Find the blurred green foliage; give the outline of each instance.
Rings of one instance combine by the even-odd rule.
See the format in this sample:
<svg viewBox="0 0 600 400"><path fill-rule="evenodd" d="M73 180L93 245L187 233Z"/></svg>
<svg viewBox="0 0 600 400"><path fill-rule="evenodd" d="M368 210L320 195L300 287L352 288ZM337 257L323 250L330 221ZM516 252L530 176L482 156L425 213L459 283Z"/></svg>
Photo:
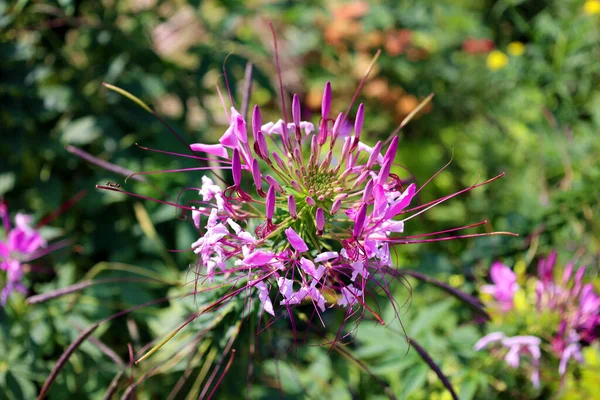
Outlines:
<svg viewBox="0 0 600 400"><path fill-rule="evenodd" d="M358 99L366 103L366 140L373 142L386 136L432 91L436 97L401 133L400 159L408 171L394 171L422 184L452 158L452 164L429 183L420 200L426 202L505 172L504 178L436 207L406 228L417 233L441 230L486 219L492 229L520 233L520 239L494 237L397 248L397 265L432 274L471 293L486 275L491 259L524 260L530 268L536 257L556 248L567 259L577 253L598 288L600 143L597 139L600 126L600 15L586 13L583 1L485 1L309 2L114 0L0 1L0 196L8 201L11 212L31 212L40 219L81 189L89 191L83 200L51 224L78 245L43 260L47 272L29 274L33 294L54 290L93 276L105 278L139 278L138 267L164 282L132 282L93 286L74 298L65 297L39 305L28 305L17 295L0 313L0 397L31 399L37 393L58 357L84 327L121 309L184 292L171 282L190 279L186 267L194 260L186 253L169 253L167 249L186 249L196 238L191 225L166 206L96 189L94 185L117 181L128 191L175 201L182 187L198 187L201 173L145 175L151 185L123 177L89 164L66 151L65 145L74 145L95 156L134 171L150 171L194 166L186 160L144 151L135 144L182 153L186 148L154 117L101 85L102 81L120 86L146 101L188 142L215 142L227 123L215 87L225 87L221 72L225 61L231 90L239 106L246 62L254 63L252 102L261 105L264 120L280 118L276 78L268 20L277 28L285 90L301 95L310 112L318 112L323 83L332 81L335 111L345 109L370 59L379 47L384 51ZM250 398L385 398L386 389L405 399L448 399L441 383L407 344L400 324L382 327L366 318L345 353L317 345L332 339L343 316L327 315L326 328L313 321L303 345L295 345L285 319L257 335L256 317L241 325L236 324L245 307L242 298L209 317L192 322L171 344L136 370L135 380L161 362L174 364L136 388L136 398L166 398L182 374L191 373L180 393L200 393L207 368L218 361L230 339L235 339L236 358L217 393L219 398L238 398L247 392ZM397 302L412 301L400 313L407 334L424 346L458 389L461 398L549 398L549 391L535 391L522 374L471 348L482 332L468 309L436 289L413 282L412 295L399 284ZM101 398L116 373L128 374L128 342L137 352L148 343L154 344L198 309L204 299L185 298L150 306L101 326L93 335L114 350L123 364L111 360L97 343L86 342L70 359L50 391L50 398ZM393 320L393 308L381 305L386 321ZM193 338L208 327L212 328L198 344Z"/></svg>

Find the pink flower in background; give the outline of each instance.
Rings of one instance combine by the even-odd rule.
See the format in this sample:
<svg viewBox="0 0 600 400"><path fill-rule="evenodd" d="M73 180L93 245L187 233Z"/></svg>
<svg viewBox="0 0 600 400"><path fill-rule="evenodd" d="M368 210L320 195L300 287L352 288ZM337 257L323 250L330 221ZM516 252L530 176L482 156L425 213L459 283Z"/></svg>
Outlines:
<svg viewBox="0 0 600 400"><path fill-rule="evenodd" d="M8 215L8 211L5 203L0 203L0 211L3 221L5 239L0 241L0 270L5 271L6 280L0 296L0 303L4 305L13 291L17 291L22 293L26 293L26 289L22 282L23 272L23 263L34 259L37 251L46 246L46 242L39 232L31 227L31 217L20 213L15 216L15 226L11 227L10 219Z"/></svg>
<svg viewBox="0 0 600 400"><path fill-rule="evenodd" d="M491 265L491 272L490 272L493 285L486 285L481 288L482 292L493 295L495 299L500 305L501 309L506 312L513 308L514 304L514 296L519 287L516 281L517 279L516 274L507 266L498 261Z"/></svg>
<svg viewBox="0 0 600 400"><path fill-rule="evenodd" d="M574 263L568 263L561 274L554 274L558 254L554 251L546 258L542 258L538 264L538 274L535 283L536 302L530 306L541 315L549 315L541 320L560 321L557 326L544 328L550 340L551 349L558 360L558 373L562 376L566 375L570 359L583 363L582 348L589 345L597 339L600 328L600 296L595 292L592 283L584 284L583 280L586 268L582 266L575 270ZM502 332L494 332L480 339L474 347L478 351L493 342L500 342L509 349L505 361L512 366L518 366L519 356L525 349L533 358L533 364L539 365L539 343L539 338L532 339L528 336L519 336L507 339ZM513 307L513 298L518 287L515 273L499 262L492 264L491 271L493 285L484 285L480 291L492 294L502 310L508 313ZM530 338L528 343L524 338Z"/></svg>
<svg viewBox="0 0 600 400"><path fill-rule="evenodd" d="M2 229L0 229L0 271L4 271L5 275L0 274L0 284L4 284L0 297L0 304L5 305L11 293L16 292L26 293L27 289L23 283L23 278L26 266L28 267L30 263L52 252L70 244L70 240L66 239L49 245L40 233L38 229L53 220L85 196L86 191L82 190L64 203L56 210L51 212L33 227L31 216L18 212L14 218L15 226L12 226L6 203L0 199L0 217L2 221Z"/></svg>
<svg viewBox="0 0 600 400"><path fill-rule="evenodd" d="M515 368L519 367L522 356L528 356L531 361L532 370L531 375L531 380L535 388L540 387L540 380L539 373L541 353L540 349L541 339L535 336L521 336L507 337L503 332L494 332L482 337L474 346L474 350L479 351L493 343L498 342L508 350L505 356L504 360L510 367Z"/></svg>

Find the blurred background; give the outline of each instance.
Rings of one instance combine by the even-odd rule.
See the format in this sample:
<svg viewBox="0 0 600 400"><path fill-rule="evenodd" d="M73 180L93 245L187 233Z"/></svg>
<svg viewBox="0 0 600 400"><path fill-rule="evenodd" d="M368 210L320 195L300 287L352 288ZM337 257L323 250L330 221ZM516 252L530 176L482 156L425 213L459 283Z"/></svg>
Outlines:
<svg viewBox="0 0 600 400"><path fill-rule="evenodd" d="M171 281L182 280L193 258L187 253L170 253L167 249L184 249L197 239L191 224L181 221L170 207L94 188L111 180L136 193L176 200L181 188L200 185L201 173L147 175L150 184L125 178L86 162L66 150L73 145L103 160L139 172L191 166L184 159L144 151L135 144L182 153L183 145L151 115L102 85L102 81L122 87L150 104L187 142L215 143L228 125L215 86L224 90L223 67L237 105L242 101L245 65L254 64L250 104L260 104L264 121L280 119L280 103L269 20L273 23L278 37L284 88L302 99L306 120L319 112L323 85L332 82L334 112L344 111L376 50L383 50L358 99L366 105L364 140L372 144L385 137L432 92L435 96L402 131L398 159L420 185L452 159L452 163L421 194L423 203L505 172L505 177L426 212L414 229L418 232L438 231L487 219L491 230L518 232L520 238L492 237L399 247L397 251L397 266L424 272L472 294L487 280L493 260L520 266L519 278L525 288L539 258L557 249L560 266L571 260L588 266L586 278L599 290L600 200L600 0L526 1L313 1L55 0L0 1L0 194L13 214L19 210L41 218L83 189L88 194L46 230L47 237L70 237L76 245L45 258L41 269L28 275L31 294L52 290L92 277L128 277L136 267ZM284 324L262 332L255 352L256 326L234 329L236 310L227 309L189 329L196 332L221 321L187 357L167 368L139 367L149 377L134 391L138 399L196 398L206 382L203 366L217 363L227 340L236 334L236 358L215 398L388 398L379 379L400 399L450 399L437 377L406 344L400 325L386 328L366 319L355 333L351 356L308 343L288 352L291 334ZM456 388L461 399L598 398L600 365L598 344L585 353L585 360L561 380L552 361L542 371L542 388L534 389L525 370L508 367L497 354L473 351L473 344L491 329L474 321L470 309L437 289L413 281L411 293L400 285L396 298L410 303L400 312L406 332L428 350ZM134 282L92 287L79 296L32 306L18 298L0 312L3 339L0 344L0 398L33 399L59 356L84 327L119 310L177 292L168 285L142 285ZM146 308L102 326L94 335L127 363L127 342L138 350L196 309L192 298ZM50 392L50 398L101 398L120 367L93 343L85 343L66 365ZM536 323L533 307L521 319L505 322L516 335ZM171 391L189 370L189 377L177 395ZM382 305L384 315L392 320L394 311Z"/></svg>

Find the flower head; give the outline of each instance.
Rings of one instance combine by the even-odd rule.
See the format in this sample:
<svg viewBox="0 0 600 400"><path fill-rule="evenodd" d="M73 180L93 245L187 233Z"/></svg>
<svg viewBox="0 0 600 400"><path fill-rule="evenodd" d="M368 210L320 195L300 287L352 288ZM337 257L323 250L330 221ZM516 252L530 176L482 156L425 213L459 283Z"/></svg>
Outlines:
<svg viewBox="0 0 600 400"><path fill-rule="evenodd" d="M346 112L332 112L332 88L328 81L323 90L320 119L315 123L305 119L299 96L293 95L290 116L284 100L282 120L264 122L260 107L254 106L249 124L233 104L224 108L229 125L217 143L196 143L189 146L193 158L203 162L210 159L218 170L230 173L216 176L220 182L203 175L201 188L197 188L202 200L201 205L192 207L168 203L192 213L192 219L201 236L191 247L198 257L197 276L212 280L217 276L231 278L230 282L256 291L264 312L274 315L281 309L289 310L298 304L313 304L316 316L328 307L345 307L349 315L360 306L382 321L368 306L365 299L376 284L389 294L386 278L398 279L398 274L393 273L391 249L393 245L438 241L488 235L490 233L444 236L437 235L480 226L483 222L439 232L401 237L407 222L438 204L498 178L502 175L425 204L415 205L419 188L395 175L396 154L400 145L396 130L386 141L379 141L372 146L363 141L368 128L366 108L360 103L352 121L350 117L351 103ZM214 166L203 166L189 170L215 170ZM222 305L230 296L214 304ZM119 189L102 187L114 191Z"/></svg>
<svg viewBox="0 0 600 400"><path fill-rule="evenodd" d="M516 41L510 43L507 47L507 51L510 55L515 56L520 56L524 54L525 52L525 46L522 42Z"/></svg>
<svg viewBox="0 0 600 400"><path fill-rule="evenodd" d="M491 268L491 278L494 285L486 285L481 288L482 292L492 294L500 306L503 311L507 311L513 308L514 304L514 296L519 287L516 275L509 267L499 262L495 262Z"/></svg>
<svg viewBox="0 0 600 400"><path fill-rule="evenodd" d="M487 59L487 67L493 71L505 68L509 61L507 55L501 51L497 50L493 50L488 54Z"/></svg>
<svg viewBox="0 0 600 400"><path fill-rule="evenodd" d="M478 351L495 342L499 342L502 346L508 350L505 356L505 361L510 367L515 368L519 367L522 355L528 356L531 360L532 371L531 372L531 380L536 389L540 384L539 371L541 354L540 347L541 339L535 336L521 336L507 337L503 332L493 332L483 337L474 345L474 349Z"/></svg>
<svg viewBox="0 0 600 400"><path fill-rule="evenodd" d="M4 271L5 275L0 272L0 284L4 284L0 296L0 304L5 305L11 293L16 292L26 293L27 289L23 282L23 278L26 270L30 269L30 263L52 252L69 244L70 240L64 240L48 245L38 229L47 224L85 196L86 191L82 190L64 203L56 210L50 213L34 226L32 226L32 217L18 212L14 218L14 226L12 226L6 203L0 199L0 219L2 219L2 226L0 230L0 271Z"/></svg>
<svg viewBox="0 0 600 400"><path fill-rule="evenodd" d="M24 273L23 267L23 263L34 259L37 251L46 246L46 242L37 230L31 227L31 216L19 213L15 217L15 227L11 226L7 208L4 203L0 203L0 213L3 220L4 233L5 239L0 241L0 270L5 272L5 280L0 297L0 303L4 305L13 291L17 291L22 293L26 293L26 289L22 282L22 278Z"/></svg>
<svg viewBox="0 0 600 400"><path fill-rule="evenodd" d="M304 120L299 97L293 96L290 121L284 108L284 118L277 121L265 122L258 106L254 107L251 124L247 123L233 105L228 112L229 125L217 144L196 143L189 146L193 150L208 153L231 173L231 183L221 187L205 175L199 190L204 206L193 210L194 222L204 233L192 246L198 257L199 274L212 280L216 274L247 276L247 285L256 289L264 310L270 314L276 313L276 304L287 307L304 303L313 304L317 312L325 311L326 305L347 307L350 312L355 304L366 306L367 282L372 277L385 275L392 266L391 248L394 244L436 240L397 236L404 232L405 222L451 196L420 206L413 204L418 191L415 183L407 183L392 172L400 140L395 134L387 141L370 146L362 141L366 113L364 105L360 103L352 125L345 113L331 114L332 92L331 85L326 83L323 93L320 119L316 127L312 122ZM342 130L348 124L354 128Z"/></svg>
<svg viewBox="0 0 600 400"><path fill-rule="evenodd" d="M584 12L589 15L593 15L600 14L600 1L596 0L586 0L583 8Z"/></svg>
<svg viewBox="0 0 600 400"><path fill-rule="evenodd" d="M561 274L556 273L557 252L553 251L546 257L539 260L538 264L537 277L532 279L534 284L536 302L529 308L539 314L549 316L539 320L544 321L560 321L551 323L555 326L545 326L541 329L549 335L545 338L559 361L558 373L562 376L566 374L569 361L572 359L580 363L583 361L582 348L589 345L596 340L600 331L600 296L595 292L592 284L584 284L583 279L586 267L580 267L576 270L574 263L568 263ZM482 287L482 291L493 295L503 314L513 311L513 299L518 286L516 282L516 276L509 267L497 262L492 265L491 272L493 285L486 285ZM503 345L508 346L503 333L495 332L484 337L476 344L476 350L480 350L489 343L495 341L502 341ZM507 354L506 361L511 365L515 365L518 360L516 355L519 351L514 349ZM534 332L540 332L538 327Z"/></svg>

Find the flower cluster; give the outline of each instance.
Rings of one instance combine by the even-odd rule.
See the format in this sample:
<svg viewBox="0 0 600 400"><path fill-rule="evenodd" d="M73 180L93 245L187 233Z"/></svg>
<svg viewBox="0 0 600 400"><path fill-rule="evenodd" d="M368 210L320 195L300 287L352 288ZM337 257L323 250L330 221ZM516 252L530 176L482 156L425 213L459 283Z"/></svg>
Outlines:
<svg viewBox="0 0 600 400"><path fill-rule="evenodd" d="M5 272L5 278L0 299L0 304L5 305L10 294L14 291L26 293L26 288L22 282L24 271L23 264L31 261L41 256L44 247L46 247L47 243L37 230L31 227L31 216L19 213L15 217L15 226L12 227L7 207L4 203L0 203L0 212L3 222L4 240L0 240L0 270Z"/></svg>
<svg viewBox="0 0 600 400"><path fill-rule="evenodd" d="M581 363L583 362L582 347L589 345L597 339L600 332L600 298L591 283L584 284L583 279L586 267L581 266L574 272L574 263L568 264L559 278L555 272L556 252L552 252L547 258L541 259L538 265L538 275L535 281L535 303L531 307L545 320L552 321L555 325L549 329L545 327L541 329L540 337L530 336L507 337L501 332L494 332L481 339L475 346L478 351L493 342L499 342L508 349L505 361L514 368L519 365L518 354L525 352L532 357L532 380L535 385L539 386L539 375L540 345L544 338L559 361L558 372L563 377L566 373L569 360L573 359ZM487 285L482 288L482 292L492 294L498 307L502 313L510 313L514 307L515 295L519 289L516 275L509 267L497 262L491 267L493 285Z"/></svg>
<svg viewBox="0 0 600 400"><path fill-rule="evenodd" d="M540 345L542 340L535 336L519 336L507 337L503 332L493 332L480 339L473 348L478 351L486 347L490 344L498 341L503 347L508 349L504 359L507 364L513 368L519 368L521 355L527 355L531 357L532 370L531 375L531 380L536 389L540 384L540 374L539 369L541 354Z"/></svg>

